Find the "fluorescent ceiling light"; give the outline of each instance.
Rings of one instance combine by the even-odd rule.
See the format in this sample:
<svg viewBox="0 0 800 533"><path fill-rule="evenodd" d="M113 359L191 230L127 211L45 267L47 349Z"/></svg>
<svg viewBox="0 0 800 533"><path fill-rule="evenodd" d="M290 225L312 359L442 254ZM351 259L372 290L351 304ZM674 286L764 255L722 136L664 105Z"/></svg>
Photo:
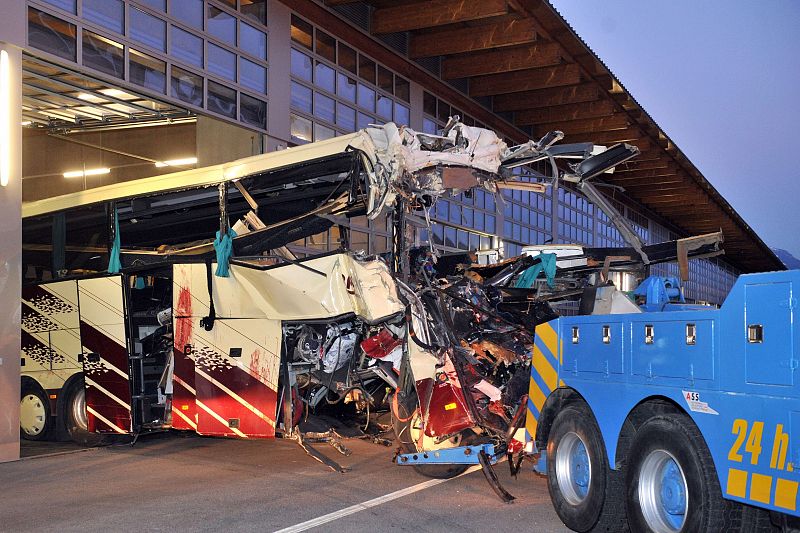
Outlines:
<svg viewBox="0 0 800 533"><path fill-rule="evenodd" d="M102 167L103 168L98 168L65 172L63 175L66 178L74 178L88 176L104 175L110 173L110 168Z"/></svg>
<svg viewBox="0 0 800 533"><path fill-rule="evenodd" d="M191 165L196 164L198 160L197 157L190 157L188 158L169 160L162 162L156 162L155 165L156 167L161 168L169 166L180 166Z"/></svg>
<svg viewBox="0 0 800 533"><path fill-rule="evenodd" d="M121 90L112 88L108 88L106 89L102 89L97 92L113 98L130 100L128 99L134 99L135 97Z"/></svg>
<svg viewBox="0 0 800 533"><path fill-rule="evenodd" d="M0 52L0 186L4 187L8 185L11 171L11 151L10 147L11 139L11 91L10 87L11 83L10 61L8 53L5 49Z"/></svg>
<svg viewBox="0 0 800 533"><path fill-rule="evenodd" d="M32 121L28 120L26 120L21 122L21 126L28 126L32 124Z"/></svg>

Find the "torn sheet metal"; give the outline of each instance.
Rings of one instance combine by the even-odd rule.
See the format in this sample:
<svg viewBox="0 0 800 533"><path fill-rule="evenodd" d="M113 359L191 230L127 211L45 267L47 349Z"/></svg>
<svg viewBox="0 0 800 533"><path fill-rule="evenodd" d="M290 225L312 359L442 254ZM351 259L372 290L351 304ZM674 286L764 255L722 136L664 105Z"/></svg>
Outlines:
<svg viewBox="0 0 800 533"><path fill-rule="evenodd" d="M363 152L371 164L372 170L368 173L370 184L367 205L367 216L372 220L392 207L398 195L417 201L427 197L428 205L447 190L458 192L478 186L494 191L493 181L499 172L502 156L507 150L507 145L492 131L457 123L442 136L421 133L389 123L380 127L370 127L351 141L351 147Z"/></svg>

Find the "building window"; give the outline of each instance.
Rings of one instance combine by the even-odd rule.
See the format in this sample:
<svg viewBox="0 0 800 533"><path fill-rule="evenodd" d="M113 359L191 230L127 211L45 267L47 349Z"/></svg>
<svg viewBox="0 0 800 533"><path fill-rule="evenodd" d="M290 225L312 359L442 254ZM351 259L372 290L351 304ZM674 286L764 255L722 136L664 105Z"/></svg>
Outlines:
<svg viewBox="0 0 800 533"><path fill-rule="evenodd" d="M212 43L208 43L208 71L233 81L236 81L236 56L235 54Z"/></svg>
<svg viewBox="0 0 800 533"><path fill-rule="evenodd" d="M240 81L241 85L259 92L262 93L267 93L267 77L266 68L244 58L240 56Z"/></svg>
<svg viewBox="0 0 800 533"><path fill-rule="evenodd" d="M298 125L296 138L305 140L309 131L314 135L312 140L331 137L331 130L338 134L351 132L371 124L381 124L394 118L399 124L407 124L410 119L410 109L406 104L394 100L393 95L396 85L402 94L409 83L366 56L295 16L292 20L292 38L295 45L291 50L292 100L292 111L308 115L306 119L312 122L310 127L300 127L301 121L295 121ZM380 76L382 88L376 86ZM313 94L313 106L310 98Z"/></svg>
<svg viewBox="0 0 800 533"><path fill-rule="evenodd" d="M307 22L292 14L291 21L291 37L292 41L309 50L313 50L313 26Z"/></svg>
<svg viewBox="0 0 800 533"><path fill-rule="evenodd" d="M312 61L309 56L297 50L293 49L291 50L290 67L290 71L292 75L307 81L311 81L313 76L312 65Z"/></svg>
<svg viewBox="0 0 800 533"><path fill-rule="evenodd" d="M208 110L233 119L237 119L236 102L236 91L230 88L210 80L208 82L208 101L207 99Z"/></svg>
<svg viewBox="0 0 800 533"><path fill-rule="evenodd" d="M124 3L120 0L83 0L82 7L83 18L89 21L120 34L124 34Z"/></svg>
<svg viewBox="0 0 800 533"><path fill-rule="evenodd" d="M266 0L240 0L240 11L245 17L250 19L263 25L267 25Z"/></svg>
<svg viewBox="0 0 800 533"><path fill-rule="evenodd" d="M203 40L199 37L176 26L171 26L171 55L176 59L185 63L202 68L203 64Z"/></svg>
<svg viewBox="0 0 800 533"><path fill-rule="evenodd" d="M291 107L310 114L312 113L312 90L304 85L293 81L291 83Z"/></svg>
<svg viewBox="0 0 800 533"><path fill-rule="evenodd" d="M130 37L134 40L145 45L162 52L166 50L166 22L155 17L136 8L131 7L129 11L130 21Z"/></svg>
<svg viewBox="0 0 800 533"><path fill-rule="evenodd" d="M171 71L171 95L180 100L198 107L203 107L203 77L177 67L173 65Z"/></svg>
<svg viewBox="0 0 800 533"><path fill-rule="evenodd" d="M165 93L166 89L166 63L135 50L129 48L129 59L130 81L136 84L160 93Z"/></svg>
<svg viewBox="0 0 800 533"><path fill-rule="evenodd" d="M267 54L267 41L265 33L245 23L240 23L240 43L239 48L258 59L266 60Z"/></svg>
<svg viewBox="0 0 800 533"><path fill-rule="evenodd" d="M68 12L75 14L76 12L76 0L42 0L43 2Z"/></svg>
<svg viewBox="0 0 800 533"><path fill-rule="evenodd" d="M171 0L170 5L170 11L172 16L177 20L202 31L203 28L203 0Z"/></svg>
<svg viewBox="0 0 800 533"><path fill-rule="evenodd" d="M292 140L299 143L311 142L313 140L312 125L311 121L303 117L294 114L290 114L290 129Z"/></svg>
<svg viewBox="0 0 800 533"><path fill-rule="evenodd" d="M228 44L232 45L236 45L236 18L224 11L213 6L208 5L208 20L207 24L208 33Z"/></svg>
<svg viewBox="0 0 800 533"><path fill-rule="evenodd" d="M259 127L261 129L266 129L267 104L263 101L240 92L240 121Z"/></svg>
<svg viewBox="0 0 800 533"><path fill-rule="evenodd" d="M83 65L97 70L121 79L124 78L124 49L123 45L87 30L83 30L83 34L82 61Z"/></svg>
<svg viewBox="0 0 800 533"><path fill-rule="evenodd" d="M28 41L31 46L52 54L67 60L76 61L76 50L77 30L76 26L33 8L28 8Z"/></svg>
<svg viewBox="0 0 800 533"><path fill-rule="evenodd" d="M162 11L162 12L166 11L166 0L135 0L141 4L147 6L157 11Z"/></svg>

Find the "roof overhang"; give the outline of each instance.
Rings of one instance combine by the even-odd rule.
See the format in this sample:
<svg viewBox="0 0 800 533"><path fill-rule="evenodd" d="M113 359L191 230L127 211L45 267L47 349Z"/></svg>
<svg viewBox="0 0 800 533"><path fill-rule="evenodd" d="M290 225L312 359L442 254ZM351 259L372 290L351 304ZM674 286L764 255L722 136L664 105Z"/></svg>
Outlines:
<svg viewBox="0 0 800 533"><path fill-rule="evenodd" d="M517 143L555 129L565 132L565 143L586 142L609 145L624 142L637 146L643 154L607 177L605 181L624 189L624 196L649 211L682 236L723 230L727 261L745 272L785 269L782 262L703 175L550 4L541 0L485 0L481 2L398 0L295 0L286 3L301 15L369 53L395 71L414 80ZM345 4L348 9L364 8L369 15L371 34L354 26L342 15ZM404 35L408 43L408 57L404 57L375 37ZM440 62L438 78L414 61L429 58ZM447 82L466 88L466 95Z"/></svg>

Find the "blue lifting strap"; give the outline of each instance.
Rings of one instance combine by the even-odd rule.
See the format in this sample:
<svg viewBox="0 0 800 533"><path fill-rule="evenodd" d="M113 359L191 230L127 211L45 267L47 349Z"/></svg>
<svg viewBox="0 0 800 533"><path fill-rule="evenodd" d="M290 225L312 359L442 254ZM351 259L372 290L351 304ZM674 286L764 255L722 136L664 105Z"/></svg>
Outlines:
<svg viewBox="0 0 800 533"><path fill-rule="evenodd" d="M232 253L232 239L236 237L237 235L233 229L229 228L226 234L221 237L219 231L216 232L216 237L213 244L216 254L217 267L215 275L221 277L229 277L229 263Z"/></svg>
<svg viewBox="0 0 800 533"><path fill-rule="evenodd" d="M114 238L108 264L108 272L112 274L120 273L119 272L121 268L120 251L121 246L118 216L117 210L115 206L114 211Z"/></svg>

